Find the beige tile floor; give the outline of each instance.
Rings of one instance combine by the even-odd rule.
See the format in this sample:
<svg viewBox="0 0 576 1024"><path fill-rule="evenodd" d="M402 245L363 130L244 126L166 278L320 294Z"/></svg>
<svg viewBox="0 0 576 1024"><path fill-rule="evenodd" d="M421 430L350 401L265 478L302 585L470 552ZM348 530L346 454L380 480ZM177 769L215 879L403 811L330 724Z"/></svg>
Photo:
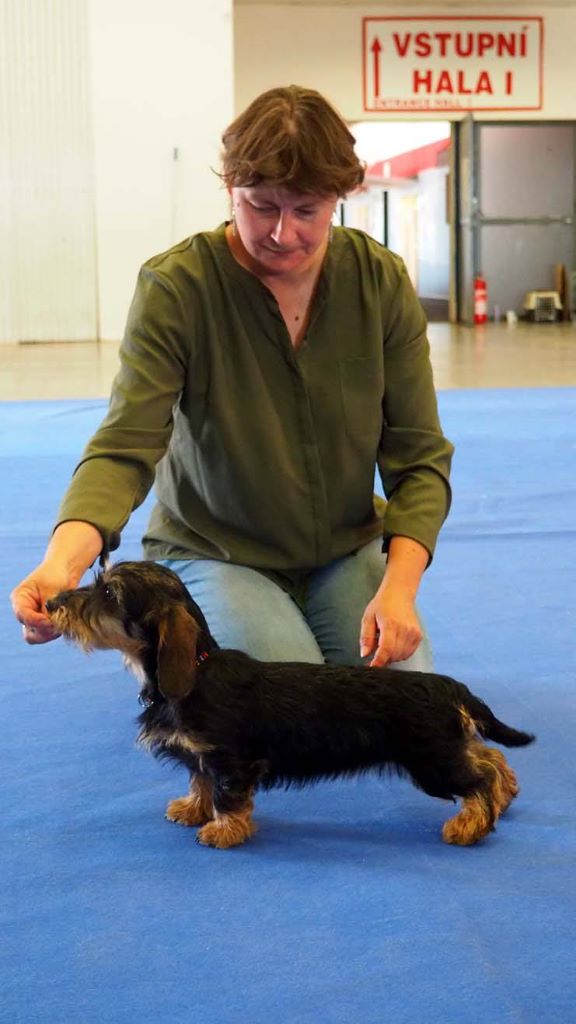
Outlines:
<svg viewBox="0 0 576 1024"><path fill-rule="evenodd" d="M513 326L491 324L475 327L434 323L429 326L432 361L437 389L487 387L537 387L576 386L576 323L545 325L519 323ZM109 342L87 343L0 344L0 400L17 400L107 397L118 362L118 344Z"/></svg>

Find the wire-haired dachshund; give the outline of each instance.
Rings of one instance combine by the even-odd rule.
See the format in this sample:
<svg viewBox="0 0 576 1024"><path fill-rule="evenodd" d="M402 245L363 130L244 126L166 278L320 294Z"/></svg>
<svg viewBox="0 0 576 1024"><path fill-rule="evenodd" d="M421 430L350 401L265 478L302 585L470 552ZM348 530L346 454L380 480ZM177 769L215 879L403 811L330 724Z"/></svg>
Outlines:
<svg viewBox="0 0 576 1024"><path fill-rule="evenodd" d="M535 737L505 725L464 684L442 675L378 668L258 661L237 650L219 649L200 610L177 575L154 562L121 562L100 573L91 585L60 593L46 603L51 622L63 635L85 649L118 649L142 685L139 742L156 756L184 764L191 776L190 794L169 804L166 817L187 826L201 826L196 838L205 845L227 848L244 842L257 830L252 818L254 790L309 783L376 770L406 776L428 795L464 803L458 813L443 825L443 839L450 844L470 845L485 837L518 792L517 778L501 752L484 744L483 738L511 747L529 744Z"/></svg>

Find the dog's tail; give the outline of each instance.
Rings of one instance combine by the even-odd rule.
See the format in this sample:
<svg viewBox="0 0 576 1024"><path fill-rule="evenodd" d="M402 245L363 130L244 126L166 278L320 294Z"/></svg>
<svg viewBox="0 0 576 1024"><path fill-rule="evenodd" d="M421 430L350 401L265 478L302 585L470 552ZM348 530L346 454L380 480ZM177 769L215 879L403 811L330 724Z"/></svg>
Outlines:
<svg viewBox="0 0 576 1024"><path fill-rule="evenodd" d="M463 702L466 711L471 717L476 728L483 738L491 740L507 747L518 747L525 746L533 742L536 738L534 734L518 730L506 724L498 719L484 702L468 691Z"/></svg>

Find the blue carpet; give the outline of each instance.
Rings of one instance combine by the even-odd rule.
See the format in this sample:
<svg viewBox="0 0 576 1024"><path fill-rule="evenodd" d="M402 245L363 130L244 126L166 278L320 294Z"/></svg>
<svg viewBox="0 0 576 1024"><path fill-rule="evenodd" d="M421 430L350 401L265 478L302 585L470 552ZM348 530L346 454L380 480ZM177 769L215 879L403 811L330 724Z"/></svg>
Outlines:
<svg viewBox="0 0 576 1024"><path fill-rule="evenodd" d="M575 729L576 633L576 390L449 391L440 395L444 427L457 446L454 506L420 601L433 639L437 668L467 680L509 723L538 732L538 744L509 754L521 778L521 794L494 834L474 849L448 848L438 836L451 807L427 798L404 782L370 778L258 796L256 814L261 830L250 845L223 853L198 847L193 832L163 822L166 800L186 791L186 778L135 750L136 685L114 653L85 656L60 641L34 650L23 645L7 603L7 592L40 558L57 505L82 445L103 414L102 401L0 404L2 638L2 779L0 1020L9 1024L271 1024L548 1024L574 1021L576 775L571 755ZM126 533L120 556L137 558L146 509L136 512Z"/></svg>

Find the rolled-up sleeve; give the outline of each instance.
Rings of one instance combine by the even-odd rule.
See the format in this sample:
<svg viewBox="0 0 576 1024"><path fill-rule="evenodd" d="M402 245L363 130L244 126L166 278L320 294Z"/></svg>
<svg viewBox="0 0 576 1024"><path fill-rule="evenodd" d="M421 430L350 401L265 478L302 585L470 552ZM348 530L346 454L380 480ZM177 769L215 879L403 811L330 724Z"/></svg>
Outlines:
<svg viewBox="0 0 576 1024"><path fill-rule="evenodd" d="M173 408L183 388L186 373L187 357L184 349L187 332L180 301L170 282L145 265L141 270L128 317L126 331L120 350L120 369L114 381L107 415L85 449L61 504L56 525L74 519L89 522L97 528L103 537L105 551L113 550L119 546L121 532L133 510L143 502L153 483L157 464L167 450L173 426Z"/></svg>
<svg viewBox="0 0 576 1024"><path fill-rule="evenodd" d="M409 536L424 546L432 558L440 529L449 511L451 499L449 477L453 446L443 435L440 423L430 361L425 316L404 267L384 321L384 367L385 389L383 404L383 428L378 458L378 466L387 503L383 521L384 550L394 535Z"/></svg>

